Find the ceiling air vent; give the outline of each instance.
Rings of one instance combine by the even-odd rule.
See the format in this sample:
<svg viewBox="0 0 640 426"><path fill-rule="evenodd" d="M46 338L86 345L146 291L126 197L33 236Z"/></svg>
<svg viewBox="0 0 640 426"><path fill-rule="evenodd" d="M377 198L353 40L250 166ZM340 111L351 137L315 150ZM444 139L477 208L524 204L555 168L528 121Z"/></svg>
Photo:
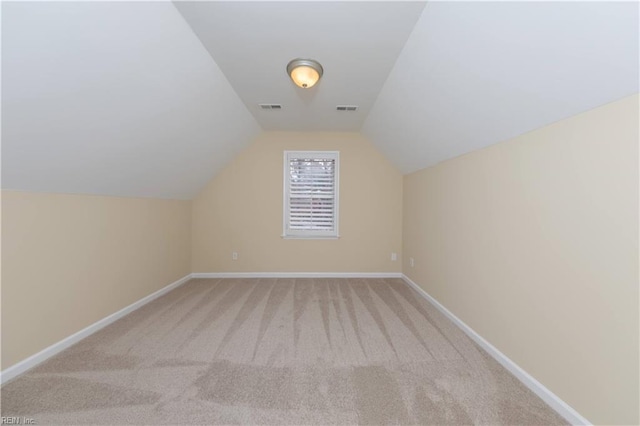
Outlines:
<svg viewBox="0 0 640 426"><path fill-rule="evenodd" d="M337 111L356 111L358 108L358 106L352 105L340 105L336 106L336 108Z"/></svg>
<svg viewBox="0 0 640 426"><path fill-rule="evenodd" d="M280 104L259 104L260 108L264 110L278 110L282 109L282 105Z"/></svg>

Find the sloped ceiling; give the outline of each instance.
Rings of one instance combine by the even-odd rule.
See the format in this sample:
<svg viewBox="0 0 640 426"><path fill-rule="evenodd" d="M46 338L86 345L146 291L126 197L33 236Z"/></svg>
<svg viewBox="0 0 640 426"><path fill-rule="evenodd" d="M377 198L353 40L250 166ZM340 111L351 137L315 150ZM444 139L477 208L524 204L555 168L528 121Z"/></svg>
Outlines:
<svg viewBox="0 0 640 426"><path fill-rule="evenodd" d="M361 130L405 174L523 133L638 92L638 2L470 2L388 3L254 2L230 3L166 2L2 2L2 188L22 190L190 199L262 129L269 130ZM293 87L283 69L292 56L316 56L325 64L325 78L310 92ZM258 101L288 104L292 115L266 116L253 109ZM333 103L362 103L362 110L351 116L336 116Z"/></svg>
<svg viewBox="0 0 640 426"><path fill-rule="evenodd" d="M247 107L265 130L325 131L359 131L424 7L424 2L193 2L176 2L177 7L201 40ZM308 90L299 88L292 83L286 72L286 66L290 60L300 57L317 59L325 69L324 75L317 85ZM360 107L354 112L338 112L335 106L347 104ZM260 110L258 103L281 104L281 110Z"/></svg>
<svg viewBox="0 0 640 426"><path fill-rule="evenodd" d="M639 47L638 2L429 2L407 42L361 131L404 173L415 171L445 160L513 137L604 104L638 92L639 72Z"/></svg>
<svg viewBox="0 0 640 426"><path fill-rule="evenodd" d="M260 128L193 32L170 2L2 2L2 188L37 191L187 199L193 197L217 171L247 145Z"/></svg>

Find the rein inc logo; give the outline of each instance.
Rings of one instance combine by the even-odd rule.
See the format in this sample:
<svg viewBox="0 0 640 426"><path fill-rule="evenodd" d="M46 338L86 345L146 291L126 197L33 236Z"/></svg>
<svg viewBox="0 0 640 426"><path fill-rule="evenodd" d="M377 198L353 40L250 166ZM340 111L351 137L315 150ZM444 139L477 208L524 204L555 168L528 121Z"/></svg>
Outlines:
<svg viewBox="0 0 640 426"><path fill-rule="evenodd" d="M20 417L16 416L12 417L7 416L4 416L0 417L0 424L5 425L34 425L36 424L35 419L26 417Z"/></svg>

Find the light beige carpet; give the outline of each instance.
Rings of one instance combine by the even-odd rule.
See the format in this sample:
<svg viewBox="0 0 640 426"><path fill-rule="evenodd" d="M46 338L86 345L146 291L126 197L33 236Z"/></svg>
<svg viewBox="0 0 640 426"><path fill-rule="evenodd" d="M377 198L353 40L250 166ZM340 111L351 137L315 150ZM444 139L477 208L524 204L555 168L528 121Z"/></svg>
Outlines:
<svg viewBox="0 0 640 426"><path fill-rule="evenodd" d="M41 424L451 424L523 424L550 425L567 423L471 341L468 337L400 279L224 279L191 281L93 335L2 387L2 416L26 416Z"/></svg>

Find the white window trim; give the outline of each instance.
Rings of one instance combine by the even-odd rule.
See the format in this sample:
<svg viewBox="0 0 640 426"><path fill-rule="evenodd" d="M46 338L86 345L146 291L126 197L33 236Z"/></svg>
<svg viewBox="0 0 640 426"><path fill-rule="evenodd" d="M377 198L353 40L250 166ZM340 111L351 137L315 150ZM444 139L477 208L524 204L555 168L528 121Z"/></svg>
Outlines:
<svg viewBox="0 0 640 426"><path fill-rule="evenodd" d="M340 238L339 231L339 172L340 168L339 151L289 151L285 150L283 160L283 231L282 238L287 239L336 239ZM289 173L290 158L305 158L303 157L327 158L335 160L334 187L334 231L330 231L289 230L287 225L289 220L289 186L290 182Z"/></svg>

